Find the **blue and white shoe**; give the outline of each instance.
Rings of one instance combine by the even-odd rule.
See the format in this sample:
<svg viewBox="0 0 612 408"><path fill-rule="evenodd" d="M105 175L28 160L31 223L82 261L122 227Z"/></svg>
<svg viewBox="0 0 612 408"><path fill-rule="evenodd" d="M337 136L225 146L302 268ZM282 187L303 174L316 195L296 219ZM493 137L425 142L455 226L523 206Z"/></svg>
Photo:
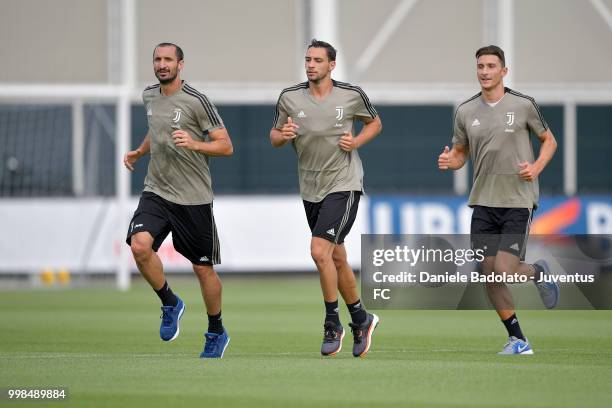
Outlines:
<svg viewBox="0 0 612 408"><path fill-rule="evenodd" d="M550 279L550 283L543 280L540 282L534 281L535 284L543 303L547 309L551 309L555 307L558 303L559 297L559 288L558 284ZM550 277L550 268L548 264L545 260L540 260L533 264L535 266L539 266L541 270L543 276Z"/></svg>
<svg viewBox="0 0 612 408"><path fill-rule="evenodd" d="M502 351L497 354L502 355L530 355L534 354L533 350L530 345L527 339L523 340L513 336L510 336L508 342L504 346Z"/></svg>
<svg viewBox="0 0 612 408"><path fill-rule="evenodd" d="M225 350L229 344L230 338L225 329L222 334L210 333L205 333L205 343L203 352L200 354L200 358L222 358L224 354Z"/></svg>
<svg viewBox="0 0 612 408"><path fill-rule="evenodd" d="M164 341L171 341L177 338L180 331L179 322L185 310L185 304L177 295L178 302L176 306L161 306L162 313L161 318L162 320L160 328L160 338Z"/></svg>

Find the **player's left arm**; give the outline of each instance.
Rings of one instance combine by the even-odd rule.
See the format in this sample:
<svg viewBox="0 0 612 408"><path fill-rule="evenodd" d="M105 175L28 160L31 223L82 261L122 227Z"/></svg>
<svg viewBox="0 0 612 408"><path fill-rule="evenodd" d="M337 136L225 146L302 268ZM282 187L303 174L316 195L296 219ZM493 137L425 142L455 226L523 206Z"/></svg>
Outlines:
<svg viewBox="0 0 612 408"><path fill-rule="evenodd" d="M233 153L233 146L229 135L225 127L213 129L208 134L210 141L200 141L194 140L190 134L184 130L176 130L172 133L172 137L176 146L179 147L183 147L193 151L211 156L231 156Z"/></svg>
<svg viewBox="0 0 612 408"><path fill-rule="evenodd" d="M377 136L382 131L382 123L379 115L373 118L369 117L358 117L364 124L362 131L356 136L354 138L351 132L347 132L340 138L339 147L343 150L349 152L358 148L369 142Z"/></svg>
<svg viewBox="0 0 612 408"><path fill-rule="evenodd" d="M537 159L534 163L524 162L519 164L519 174L520 178L526 181L532 181L536 179L553 157L557 148L557 143L555 138L549 128L546 129L537 136L541 144L539 155Z"/></svg>

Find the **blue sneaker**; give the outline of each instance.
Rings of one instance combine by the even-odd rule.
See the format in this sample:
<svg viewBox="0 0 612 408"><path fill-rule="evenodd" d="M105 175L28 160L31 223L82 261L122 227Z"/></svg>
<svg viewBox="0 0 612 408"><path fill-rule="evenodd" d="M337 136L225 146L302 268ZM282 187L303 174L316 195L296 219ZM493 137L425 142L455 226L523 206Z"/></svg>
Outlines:
<svg viewBox="0 0 612 408"><path fill-rule="evenodd" d="M210 333L205 333L205 343L203 352L200 354L200 358L222 358L224 354L225 350L229 344L230 338L225 329L222 334Z"/></svg>
<svg viewBox="0 0 612 408"><path fill-rule="evenodd" d="M533 350L530 345L527 339L523 340L513 336L511 336L501 352L497 353L500 355L530 355L534 354Z"/></svg>
<svg viewBox="0 0 612 408"><path fill-rule="evenodd" d="M559 298L559 287L557 283L550 279L549 278L550 282L543 280L540 282L534 281L535 284L543 303L547 309L552 309L557 305ZM541 272L541 276L551 277L550 270L549 266L545 260L540 260L533 264L537 272Z"/></svg>
<svg viewBox="0 0 612 408"><path fill-rule="evenodd" d="M185 310L185 304L177 295L178 301L177 306L161 306L162 313L161 318L162 320L160 328L160 338L164 341L171 341L178 337L180 331L179 322Z"/></svg>

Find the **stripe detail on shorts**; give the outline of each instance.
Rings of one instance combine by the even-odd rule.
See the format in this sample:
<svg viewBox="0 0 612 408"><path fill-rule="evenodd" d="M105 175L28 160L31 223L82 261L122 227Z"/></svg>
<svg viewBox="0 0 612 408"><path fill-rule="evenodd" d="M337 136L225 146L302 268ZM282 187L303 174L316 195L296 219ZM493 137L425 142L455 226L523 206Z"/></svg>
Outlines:
<svg viewBox="0 0 612 408"><path fill-rule="evenodd" d="M220 245L214 216L212 204L210 210L211 210L212 228L212 233L213 237L212 242L212 249L211 260L213 265L221 263L220 254Z"/></svg>
<svg viewBox="0 0 612 408"><path fill-rule="evenodd" d="M354 196L355 192L354 191L350 191L349 197L347 201L346 209L335 237L334 243L336 243L337 245L338 240L341 235L342 231L345 227L350 216L350 212L354 201Z"/></svg>
<svg viewBox="0 0 612 408"><path fill-rule="evenodd" d="M525 234L521 251L519 255L519 259L524 259L524 258L526 254L527 242L529 235L530 227L532 220L533 213L533 209L529 207L529 218L526 227Z"/></svg>

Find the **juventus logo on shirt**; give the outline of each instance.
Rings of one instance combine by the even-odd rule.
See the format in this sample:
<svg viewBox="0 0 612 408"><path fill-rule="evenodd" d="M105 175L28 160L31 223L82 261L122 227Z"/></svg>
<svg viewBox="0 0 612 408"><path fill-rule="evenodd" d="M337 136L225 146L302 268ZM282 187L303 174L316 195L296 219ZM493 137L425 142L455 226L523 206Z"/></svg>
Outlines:
<svg viewBox="0 0 612 408"><path fill-rule="evenodd" d="M507 112L506 115L507 120L506 122L506 126L509 127L513 125L515 120L515 113L513 112ZM507 127L504 131L504 132L509 133L514 133L514 129L508 128Z"/></svg>
<svg viewBox="0 0 612 408"><path fill-rule="evenodd" d="M336 106L336 120L339 121L343 119L343 115L344 111L343 110L343 106Z"/></svg>
<svg viewBox="0 0 612 408"><path fill-rule="evenodd" d="M173 124L170 126L174 129L181 129L180 123L179 122L181 117L182 111L180 108L175 108L174 111L174 117L172 118Z"/></svg>
<svg viewBox="0 0 612 408"><path fill-rule="evenodd" d="M181 109L176 108L178 109L174 109L174 116L172 120L174 123L178 123L181 117L181 113L182 113Z"/></svg>
<svg viewBox="0 0 612 408"><path fill-rule="evenodd" d="M337 128L344 126L342 125L344 124L339 122L343 119L344 109L343 111L343 106L336 106L336 119L337 123L333 126Z"/></svg>

